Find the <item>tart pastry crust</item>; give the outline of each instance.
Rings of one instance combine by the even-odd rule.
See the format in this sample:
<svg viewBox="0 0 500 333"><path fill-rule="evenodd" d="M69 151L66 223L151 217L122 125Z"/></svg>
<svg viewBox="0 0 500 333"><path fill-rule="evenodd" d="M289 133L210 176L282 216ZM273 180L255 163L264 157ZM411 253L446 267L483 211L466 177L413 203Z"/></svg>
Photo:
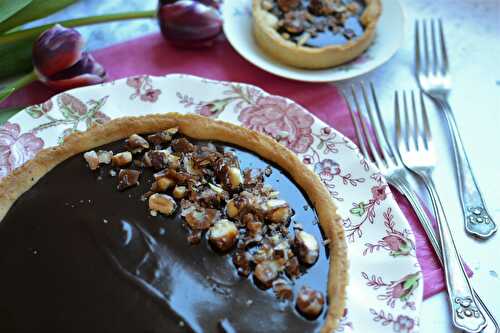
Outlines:
<svg viewBox="0 0 500 333"><path fill-rule="evenodd" d="M364 27L364 33L360 37L341 45L332 45L318 48L301 46L292 41L284 39L277 30L278 19L274 15L263 9L262 2L267 0L253 0L253 31L257 44L269 55L280 62L295 67L310 69L320 69L338 66L356 58L364 52L370 45L373 41L375 36L376 26L382 11L382 7L381 0L365 0L366 6L360 18L360 20Z"/></svg>
<svg viewBox="0 0 500 333"><path fill-rule="evenodd" d="M340 218L328 192L317 175L300 161L295 154L269 136L232 124L196 115L183 115L175 113L137 117L127 117L115 119L103 125L96 126L87 131L73 134L67 137L62 145L42 150L37 156L0 181L0 220L2 220L16 200L54 167L70 157L111 142L126 138L135 133L151 133L178 126L180 132L195 139L206 140L215 140L230 143L247 149L266 159L275 163L288 173L291 177L306 193L317 212L322 229L329 242L330 257L328 283L328 311L321 332L331 332L336 328L345 308L346 287L348 280L348 270L347 247Z"/></svg>

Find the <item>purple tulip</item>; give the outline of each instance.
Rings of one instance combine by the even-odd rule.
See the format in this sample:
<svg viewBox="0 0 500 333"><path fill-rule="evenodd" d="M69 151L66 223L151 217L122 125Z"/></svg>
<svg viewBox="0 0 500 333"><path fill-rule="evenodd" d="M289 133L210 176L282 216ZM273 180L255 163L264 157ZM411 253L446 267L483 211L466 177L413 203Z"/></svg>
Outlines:
<svg viewBox="0 0 500 333"><path fill-rule="evenodd" d="M57 24L55 26L43 32L34 43L32 52L34 69L40 81L51 87L59 89L65 89L82 86L100 83L104 81L106 76L105 70L100 64L96 62L92 55L82 50L84 45L83 39L79 32L74 29L63 27Z"/></svg>
<svg viewBox="0 0 500 333"><path fill-rule="evenodd" d="M165 39L176 45L186 47L193 47L208 46L212 44L214 39L222 32L222 20L218 11L214 8L203 3L217 3L214 1L203 0L203 2L190 0L183 0L170 3L166 0L166 4L160 4L158 11L158 17L161 31Z"/></svg>

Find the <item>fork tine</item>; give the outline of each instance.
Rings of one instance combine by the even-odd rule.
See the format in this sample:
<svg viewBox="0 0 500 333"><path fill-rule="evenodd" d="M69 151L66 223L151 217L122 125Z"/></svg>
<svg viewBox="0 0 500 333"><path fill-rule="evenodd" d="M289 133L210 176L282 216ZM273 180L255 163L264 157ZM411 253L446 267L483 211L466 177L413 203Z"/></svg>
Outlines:
<svg viewBox="0 0 500 333"><path fill-rule="evenodd" d="M378 118L379 122L374 116L365 86L364 82L361 82L360 85L366 107L371 124L375 134L376 140L378 142L381 152L385 166L388 166L391 160L391 156L389 154L387 145L385 141L385 132L382 131L381 128L384 124L380 121L380 117ZM378 109L378 101L374 89L373 84L370 85L371 89L372 99L376 109Z"/></svg>
<svg viewBox="0 0 500 333"><path fill-rule="evenodd" d="M437 75L438 67L439 67L438 54L437 52L438 50L436 38L435 24L435 20L431 18L430 23L431 32L432 50L433 57L432 62L432 72Z"/></svg>
<svg viewBox="0 0 500 333"><path fill-rule="evenodd" d="M398 148L398 150L403 150L403 147L407 148L406 143L405 145L404 135L402 132L402 125L400 111L399 96L398 91L395 91L394 101L395 117L395 137Z"/></svg>
<svg viewBox="0 0 500 333"><path fill-rule="evenodd" d="M358 111L358 117L366 140L372 156L373 156L374 161L378 168L380 168L384 165L370 135L367 124L366 123L363 116L362 110L360 106L359 101L355 92L355 88L352 84L351 89L352 94L356 107Z"/></svg>
<svg viewBox="0 0 500 333"><path fill-rule="evenodd" d="M420 53L421 55L420 46L420 31L419 27L420 23L418 19L415 22L415 68L417 76L420 71L421 67L421 60Z"/></svg>
<svg viewBox="0 0 500 333"><path fill-rule="evenodd" d="M403 91L403 114L405 122L405 126L403 127L402 127L404 135L405 142L407 150L411 149L410 148L410 122L409 118L408 105L406 91Z"/></svg>
<svg viewBox="0 0 500 333"><path fill-rule="evenodd" d="M427 28L427 21L425 20L424 19L422 23L423 27L423 34L424 52L425 62L424 66L424 70L426 74L429 74L429 49L428 33Z"/></svg>
<svg viewBox="0 0 500 333"><path fill-rule="evenodd" d="M443 66L441 70L443 75L447 73L449 64L448 63L448 58L444 33L442 21L443 20L439 19L438 22L440 38L440 44L442 56Z"/></svg>
<svg viewBox="0 0 500 333"><path fill-rule="evenodd" d="M420 101L422 113L422 118L424 133L424 143L427 149L429 149L430 144L432 140L432 136L430 127L429 122L428 115L424 101L423 91L420 91Z"/></svg>
<svg viewBox="0 0 500 333"><path fill-rule="evenodd" d="M361 132L359 121L356 119L357 117L354 112L350 102L344 90L341 90L341 94L342 94L347 106L354 126L356 138L357 138L361 151L366 160L370 160L370 157L367 150L363 136Z"/></svg>
<svg viewBox="0 0 500 333"><path fill-rule="evenodd" d="M413 136L414 134L413 140L417 149L419 148L419 142L418 138L420 137L420 132L418 119L416 102L415 97L414 91L412 89L411 92L411 103L413 112Z"/></svg>
<svg viewBox="0 0 500 333"><path fill-rule="evenodd" d="M389 155L395 159L393 160L396 160L396 156L395 149L392 144L388 137L387 132L384 121L383 121L380 109L373 82L371 80L370 85L370 87L372 98L373 99L378 120L378 124L380 125L386 146L388 149ZM379 139L379 142L383 141Z"/></svg>

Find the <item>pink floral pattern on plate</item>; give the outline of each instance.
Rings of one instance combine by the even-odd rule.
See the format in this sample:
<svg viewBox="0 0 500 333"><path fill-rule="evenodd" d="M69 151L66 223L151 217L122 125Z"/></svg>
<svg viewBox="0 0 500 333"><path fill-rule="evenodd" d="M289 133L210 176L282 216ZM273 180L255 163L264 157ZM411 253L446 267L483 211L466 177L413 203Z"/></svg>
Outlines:
<svg viewBox="0 0 500 333"><path fill-rule="evenodd" d="M1 126L0 127L0 178L4 177L15 169L34 157L38 151L42 149L44 145L44 141L31 132L21 133L20 124L8 122Z"/></svg>
<svg viewBox="0 0 500 333"><path fill-rule="evenodd" d="M342 217L347 239L350 258L350 282L346 309L339 325L338 332L381 332L414 333L418 331L418 318L423 288L420 270L415 255L415 242L409 226L396 203L384 179L375 167L362 158L356 146L339 132L323 123L299 105L285 98L271 95L254 86L228 82L221 82L178 74L165 77L139 76L91 87L81 88L57 95L45 103L30 107L13 117L9 123L0 128L0 176L8 173L32 157L43 147L49 147L59 144L67 134L101 124L113 118L128 115L141 115L166 112L195 113L245 126L268 134L297 153L300 159L315 171L329 190L338 207ZM348 297L354 295L363 297Z"/></svg>

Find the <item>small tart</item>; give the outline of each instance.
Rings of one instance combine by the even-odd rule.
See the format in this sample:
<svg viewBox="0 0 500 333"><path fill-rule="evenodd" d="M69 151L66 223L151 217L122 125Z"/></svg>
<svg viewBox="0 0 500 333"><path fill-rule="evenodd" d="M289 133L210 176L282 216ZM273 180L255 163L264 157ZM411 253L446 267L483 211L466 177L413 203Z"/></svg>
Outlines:
<svg viewBox="0 0 500 333"><path fill-rule="evenodd" d="M295 154L268 136L242 127L196 115L183 115L169 112L169 114L119 118L81 133L76 133L67 137L62 145L41 151L37 156L0 181L0 221L9 224L9 214L17 207L11 207L26 192L44 182L42 177L50 175L75 155L87 152L84 156L90 167L99 168L99 163L111 163L115 167L127 167L120 164L130 165L131 161L125 158L123 153L103 158L112 151L100 150L90 155L88 151L126 138L126 148L134 153L151 148L150 144L156 140L163 140L162 136L177 135L186 136L195 140L213 140L241 147L277 165L303 190L315 210L329 250L327 290L328 294L326 302L328 308L325 312L321 332L331 332L336 328L344 310L348 267L346 243L342 226L334 204L328 192L317 175L302 163ZM149 207L168 216L175 208L174 199L165 194L154 194L149 197ZM313 306L323 306L324 300L314 291L303 287L298 305L299 312L308 310ZM210 241L216 245L225 240L223 236L236 230L230 221L221 219L209 233ZM185 139L172 140L173 151L191 151L194 146ZM297 250L301 251L312 241L307 234L299 231L295 240ZM287 297L289 290L283 284L283 280L277 279L272 287L283 297ZM137 179L129 175L122 176L120 171L119 179L124 178L128 183L121 190L138 184ZM312 257L304 256L301 260L312 266L317 259L317 255ZM171 194L177 199L182 190L176 185ZM148 137L149 143L140 135L160 132ZM281 207L279 200L274 200L277 206ZM90 162L96 158L97 166ZM163 192L170 185L164 184ZM154 150L159 154L165 151ZM143 174L141 182L146 180ZM234 185L230 176L230 185ZM260 267L265 272L266 267ZM109 224L105 218L104 223Z"/></svg>
<svg viewBox="0 0 500 333"><path fill-rule="evenodd" d="M341 8L342 12L314 10L310 7L313 0L253 0L253 31L257 44L269 55L280 62L291 66L308 69L319 69L333 67L349 62L363 53L373 41L375 36L376 26L382 11L382 5L380 0L363 0L364 6L360 6L358 2L338 0L316 0L315 3ZM327 33L331 35L332 43L324 42L317 45L308 45L307 40L319 32L328 39ZM352 29L344 29L344 22L351 17L361 30L354 34ZM339 32L347 37L344 42L334 39L341 29L347 30ZM356 9L349 11L343 3L351 4L355 3ZM326 22L321 28L317 23L318 21ZM305 24L306 28L292 29ZM286 29L286 24L294 26L290 29Z"/></svg>

